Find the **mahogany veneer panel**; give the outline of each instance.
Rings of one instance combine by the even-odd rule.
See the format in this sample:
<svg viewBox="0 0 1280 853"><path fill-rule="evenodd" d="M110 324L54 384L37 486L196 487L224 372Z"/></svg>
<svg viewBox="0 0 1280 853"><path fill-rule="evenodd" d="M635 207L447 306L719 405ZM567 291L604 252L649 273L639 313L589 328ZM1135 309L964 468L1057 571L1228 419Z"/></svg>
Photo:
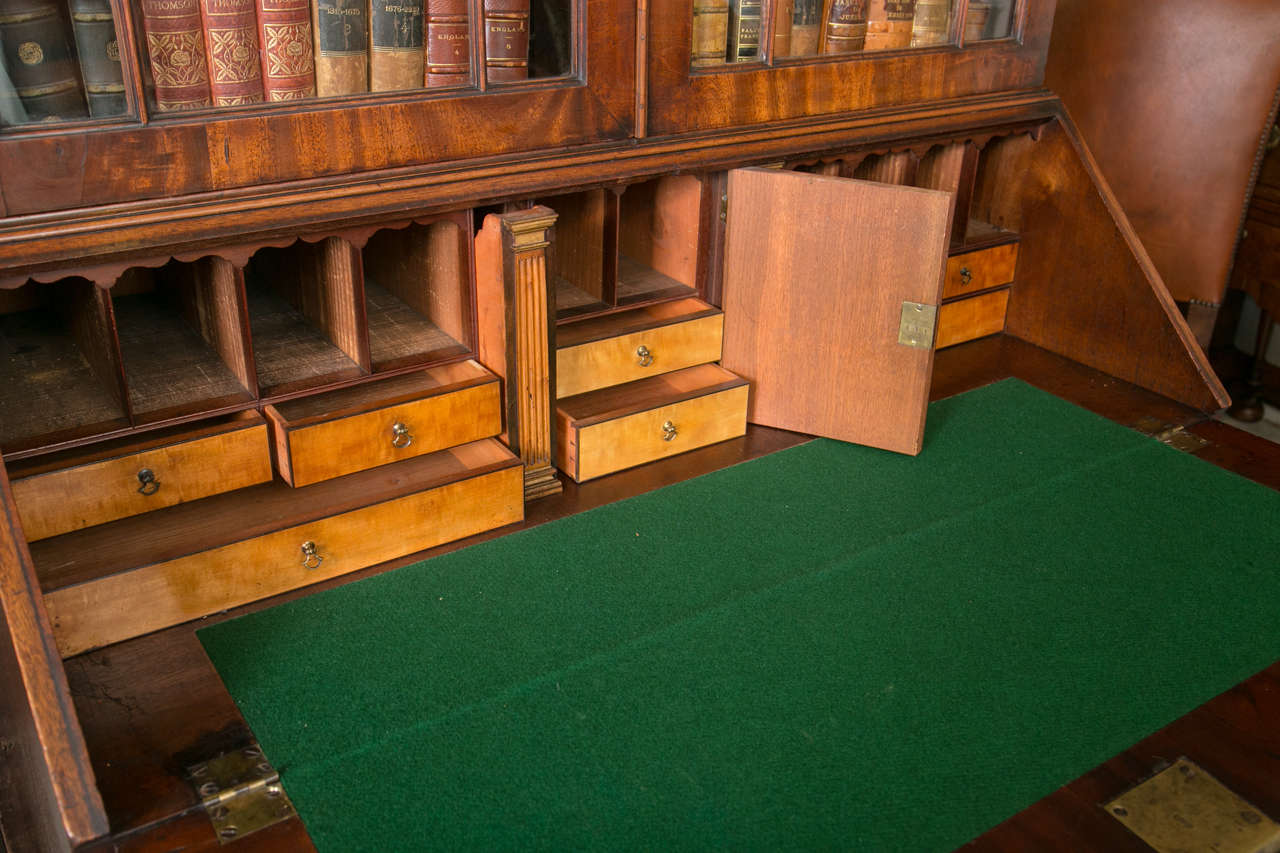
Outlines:
<svg viewBox="0 0 1280 853"><path fill-rule="evenodd" d="M748 421L914 454L920 452L933 350L901 345L898 341L903 302L939 305L953 199L948 193L775 170L749 169L730 172L724 296L725 326L722 364L753 383Z"/></svg>
<svg viewBox="0 0 1280 853"><path fill-rule="evenodd" d="M26 547L15 535L21 528L13 512L7 476L0 465L0 731L4 731L4 760L0 765L0 799L6 835L36 850L63 851L107 833L108 825L79 724L71 704L66 677L57 657L48 618L40 602L40 591Z"/></svg>

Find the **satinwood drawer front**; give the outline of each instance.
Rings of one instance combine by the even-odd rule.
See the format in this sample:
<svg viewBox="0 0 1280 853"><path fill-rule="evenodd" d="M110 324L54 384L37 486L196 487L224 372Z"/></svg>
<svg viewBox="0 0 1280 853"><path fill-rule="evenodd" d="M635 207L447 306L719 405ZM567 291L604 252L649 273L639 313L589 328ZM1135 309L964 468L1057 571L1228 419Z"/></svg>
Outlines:
<svg viewBox="0 0 1280 853"><path fill-rule="evenodd" d="M976 296L945 303L939 309L938 324L935 347L939 349L1003 331L1010 292L1007 288Z"/></svg>
<svg viewBox="0 0 1280 853"><path fill-rule="evenodd" d="M275 441L277 465L286 483L299 487L495 435L501 431L501 410L498 379L473 360L420 371L378 382L267 406L264 410L271 423Z"/></svg>
<svg viewBox="0 0 1280 853"><path fill-rule="evenodd" d="M68 656L336 576L523 519L523 465L499 441L488 439L401 463L296 490L277 482L236 495L213 498L205 513L191 513L192 504L109 525L34 544L32 552L58 649ZM120 542L116 552L94 560L108 541Z"/></svg>
<svg viewBox="0 0 1280 853"><path fill-rule="evenodd" d="M272 477L267 424L257 412L245 412L199 427L186 427L140 438L135 437L16 463L11 469L13 494L27 540L33 541L269 481Z"/></svg>
<svg viewBox="0 0 1280 853"><path fill-rule="evenodd" d="M559 467L579 482L745 434L748 382L717 365L707 364L561 400L557 408L557 458Z"/></svg>
<svg viewBox="0 0 1280 853"><path fill-rule="evenodd" d="M697 299L689 298L640 308L561 326L557 331L556 393L558 398L564 398L720 359L724 315L719 310Z"/></svg>
<svg viewBox="0 0 1280 853"><path fill-rule="evenodd" d="M942 299L957 297L1008 284L1014 280L1019 244L1012 242L990 248L954 255L948 259Z"/></svg>

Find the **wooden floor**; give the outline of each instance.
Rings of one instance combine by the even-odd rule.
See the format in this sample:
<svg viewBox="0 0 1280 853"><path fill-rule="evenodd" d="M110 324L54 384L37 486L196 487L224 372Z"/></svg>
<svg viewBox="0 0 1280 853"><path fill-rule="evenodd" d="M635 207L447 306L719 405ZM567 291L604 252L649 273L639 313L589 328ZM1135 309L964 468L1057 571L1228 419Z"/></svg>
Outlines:
<svg viewBox="0 0 1280 853"><path fill-rule="evenodd" d="M316 591L312 587L195 623L180 626L68 660L68 677L115 837L101 848L137 851L222 849L182 772L184 766L244 744L252 736L194 636L195 627ZM1280 663L1182 718L965 846L966 850L1142 851L1149 850L1098 806L1181 756L1188 756L1273 818L1280 814ZM936 359L932 397L944 397L1012 375L1128 426L1147 416L1184 427L1212 442L1198 456L1280 490L1280 447L1206 418L1199 413L1011 339L997 337L943 351ZM803 442L807 436L754 427L742 438L579 486L569 483L563 494L529 504L525 526L539 524ZM295 819L237 841L225 849L241 851L312 849L303 826ZM515 529L508 528L318 585L327 588ZM1195 496L1188 496L1188 508L1170 507L1170 513L1194 512Z"/></svg>

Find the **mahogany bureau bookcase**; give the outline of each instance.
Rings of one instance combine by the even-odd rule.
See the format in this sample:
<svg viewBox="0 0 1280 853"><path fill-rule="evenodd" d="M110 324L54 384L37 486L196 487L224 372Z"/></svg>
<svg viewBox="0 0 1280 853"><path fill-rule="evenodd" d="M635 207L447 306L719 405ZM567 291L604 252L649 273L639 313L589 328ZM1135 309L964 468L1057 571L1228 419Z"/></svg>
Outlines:
<svg viewBox="0 0 1280 853"><path fill-rule="evenodd" d="M566 477L581 482L743 433L748 422L918 452L935 347L1005 333L1206 412L1224 407L1226 397L1058 100L1041 86L1053 1L919 3L916 21L870 21L856 51L845 20L818 27L803 3L765 4L756 21L729 20L703 0L542 0L497 11L488 2L427 3L417 48L395 54L413 72L388 87L379 50L334 51L323 18L342 4L314 2L316 40L301 43L315 81L285 100L262 8L261 66L225 84L226 56L187 51L175 71L175 30L150 0L111 0L86 19L81 4L41 6L42 26L73 32L43 72L5 55L14 85L0 138L0 719L3 723L1 821L13 849L75 849L133 832L169 804L177 812L200 800L177 766L146 816L113 811L94 777L109 772L86 742L70 695L64 659L523 520L527 500L552 499ZM86 21L115 26L116 84L91 59ZM185 12L200 45L199 3ZM193 722L189 747L209 741ZM379 9L367 8L375 41Z"/></svg>

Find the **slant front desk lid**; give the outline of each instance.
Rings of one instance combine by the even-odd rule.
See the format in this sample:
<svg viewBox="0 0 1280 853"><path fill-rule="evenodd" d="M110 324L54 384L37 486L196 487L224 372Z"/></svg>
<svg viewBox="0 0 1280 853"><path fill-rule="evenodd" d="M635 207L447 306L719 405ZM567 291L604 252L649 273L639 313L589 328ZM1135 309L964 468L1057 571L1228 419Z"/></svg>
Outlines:
<svg viewBox="0 0 1280 853"><path fill-rule="evenodd" d="M753 383L747 421L915 455L921 448L933 358L931 317L940 301L950 231L951 195L945 192L770 169L741 169L730 172L723 295L725 322L722 365Z"/></svg>

